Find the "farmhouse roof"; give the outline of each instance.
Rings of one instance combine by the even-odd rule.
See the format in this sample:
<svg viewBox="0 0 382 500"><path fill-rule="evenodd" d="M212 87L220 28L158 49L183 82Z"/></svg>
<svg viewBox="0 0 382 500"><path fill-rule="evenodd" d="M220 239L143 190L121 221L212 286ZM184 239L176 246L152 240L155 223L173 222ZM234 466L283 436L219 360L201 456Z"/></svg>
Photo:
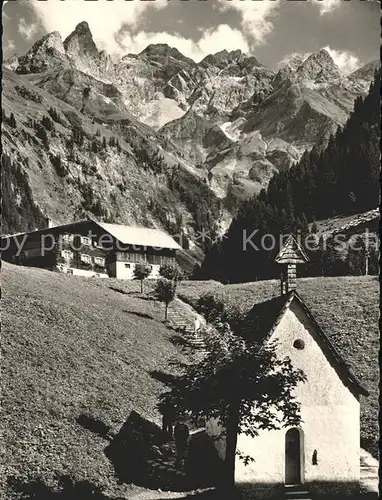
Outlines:
<svg viewBox="0 0 382 500"><path fill-rule="evenodd" d="M89 219L87 220L79 221L25 233L19 233L12 235L2 236L2 239L14 238L18 239L26 235L31 237L42 234L56 233L62 231L72 231L81 226L89 226L88 229L94 224L108 233L124 245L133 245L145 247L164 248L168 249L181 250L181 246L168 234L161 230L115 224L105 223Z"/></svg>
<svg viewBox="0 0 382 500"><path fill-rule="evenodd" d="M344 384L356 395L362 394L368 396L369 392L363 387L351 370L350 366L342 357L332 343L322 327L317 321L307 305L295 290L287 295L275 297L260 303L255 304L248 314L248 331L251 332L250 337L255 336L257 340L264 341L270 337L280 322L286 311L295 300L309 319L314 328L318 342L324 354L337 373Z"/></svg>
<svg viewBox="0 0 382 500"><path fill-rule="evenodd" d="M181 249L180 245L169 235L162 230L154 229L150 229L142 227L137 227L99 222L95 222L103 229L114 237L123 244L129 245L134 245L147 247L164 248L179 250Z"/></svg>

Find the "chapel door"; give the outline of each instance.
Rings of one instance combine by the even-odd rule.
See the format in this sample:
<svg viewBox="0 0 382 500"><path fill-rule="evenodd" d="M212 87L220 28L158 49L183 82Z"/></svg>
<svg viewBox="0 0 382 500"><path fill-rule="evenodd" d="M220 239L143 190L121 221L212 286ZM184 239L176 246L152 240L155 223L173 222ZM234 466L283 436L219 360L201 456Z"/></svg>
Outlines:
<svg viewBox="0 0 382 500"><path fill-rule="evenodd" d="M301 452L300 433L298 429L294 428L288 430L285 436L285 485L292 485L301 484Z"/></svg>

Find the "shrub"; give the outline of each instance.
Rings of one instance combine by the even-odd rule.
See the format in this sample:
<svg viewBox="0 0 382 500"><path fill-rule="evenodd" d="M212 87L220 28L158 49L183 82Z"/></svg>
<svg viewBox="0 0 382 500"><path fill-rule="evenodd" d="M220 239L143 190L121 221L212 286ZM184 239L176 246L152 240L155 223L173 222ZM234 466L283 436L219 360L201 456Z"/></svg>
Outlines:
<svg viewBox="0 0 382 500"><path fill-rule="evenodd" d="M49 150L49 139L45 128L40 124L36 124L36 135L43 143L45 149L48 150Z"/></svg>
<svg viewBox="0 0 382 500"><path fill-rule="evenodd" d="M52 108L49 108L48 112L52 119L56 122L60 124L63 124L63 120L60 115L55 108L51 107Z"/></svg>
<svg viewBox="0 0 382 500"><path fill-rule="evenodd" d="M96 154L98 153L100 148L99 149L99 144L95 139L93 142L92 140L91 148L92 152L96 153Z"/></svg>
<svg viewBox="0 0 382 500"><path fill-rule="evenodd" d="M218 318L223 319L225 315L225 306L223 301L217 298L214 294L209 292L202 295L197 303L197 310L208 320L206 321L212 322Z"/></svg>
<svg viewBox="0 0 382 500"><path fill-rule="evenodd" d="M15 118L13 112L12 112L9 117L4 117L4 121L12 128L16 128L17 127L17 123Z"/></svg>
<svg viewBox="0 0 382 500"><path fill-rule="evenodd" d="M182 271L179 266L175 263L176 264L166 264L161 266L159 272L160 276L169 280L173 280L174 282L178 282L185 278Z"/></svg>
<svg viewBox="0 0 382 500"><path fill-rule="evenodd" d="M50 117L44 115L41 121L42 126L46 128L47 130L52 131L54 128L54 124Z"/></svg>
<svg viewBox="0 0 382 500"><path fill-rule="evenodd" d="M66 166L62 164L61 156L59 154L56 156L52 154L50 154L50 160L55 169L57 173L60 177L64 177L66 176L68 172Z"/></svg>

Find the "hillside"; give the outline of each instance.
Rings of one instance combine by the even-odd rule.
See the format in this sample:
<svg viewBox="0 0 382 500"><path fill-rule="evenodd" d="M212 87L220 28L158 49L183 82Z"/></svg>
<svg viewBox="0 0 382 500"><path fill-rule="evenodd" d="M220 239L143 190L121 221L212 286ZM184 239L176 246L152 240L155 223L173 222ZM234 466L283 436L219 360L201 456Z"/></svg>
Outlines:
<svg viewBox="0 0 382 500"><path fill-rule="evenodd" d="M37 478L41 478L53 489L64 476L69 476L76 482L87 481L113 498L138 498L154 500L155 495L144 497L142 488L118 484L113 466L104 453L110 437L115 436L133 410L146 419L159 423L159 416L155 408L158 395L165 387L150 374L154 371L168 371L168 361L181 360L183 355L172 342L173 331L163 325L163 306L139 294L140 286L138 282L84 279L32 268L18 267L3 262L2 271L3 306L2 339L2 458L0 492L10 499L19 497L6 483L13 480L21 489ZM298 290L332 341L369 391L371 396L362 399L361 430L362 446L376 455L378 431L378 357L379 343L378 320L378 279L350 277L299 279ZM217 282L184 281L179 288L179 296L200 310L199 298L206 293L212 294L212 307L240 307L245 310L279 293L279 281L268 281L225 286ZM151 291L152 283L146 282L146 290ZM171 498L161 494L160 499Z"/></svg>
<svg viewBox="0 0 382 500"><path fill-rule="evenodd" d="M14 497L6 485L7 480L13 479L25 485L34 478L41 477L49 485L56 485L61 476L70 475L75 481L86 480L111 494L132 498L142 489L117 484L112 465L103 452L109 440L81 425L79 418L99 419L114 436L134 409L143 417L159 423L159 416L155 409L158 395L165 387L149 375L151 371L165 369L170 358L182 359L170 339L173 332L163 325L163 307L156 302L139 298L139 282L128 283L130 294L123 294L108 287L115 286L114 279L105 282L82 279L31 268L16 267L3 262L2 271L2 405L1 410L2 432L0 497L9 499Z"/></svg>
<svg viewBox="0 0 382 500"><path fill-rule="evenodd" d="M214 235L221 216L220 201L203 181L203 176L190 170L180 157L176 148L157 135L153 130L139 122L129 112L117 113L112 102L103 102L93 86L92 94L85 102L88 112L83 111L82 95L87 85L91 85L91 77L77 71L83 77L74 85L59 79L58 95L63 96L68 88L67 102L35 86L22 76L5 69L3 75L2 163L7 173L4 177L3 218L3 233L36 229L45 215L49 215L57 224L82 219L90 216L113 222L163 228L172 234L185 233L191 240L202 227L208 227ZM92 118L90 109L98 110Z"/></svg>
<svg viewBox="0 0 382 500"><path fill-rule="evenodd" d="M379 423L379 390L379 285L377 277L330 277L326 278L310 278L298 279L297 290L310 309L325 332L361 382L370 392L370 396L361 400L361 445L378 457ZM280 295L280 284L278 279L233 285L222 285L217 282L184 282L180 288L179 295L203 314L203 309L197 300L207 292L211 298L209 302L212 309L228 311L237 308L245 312L250 310L254 305Z"/></svg>

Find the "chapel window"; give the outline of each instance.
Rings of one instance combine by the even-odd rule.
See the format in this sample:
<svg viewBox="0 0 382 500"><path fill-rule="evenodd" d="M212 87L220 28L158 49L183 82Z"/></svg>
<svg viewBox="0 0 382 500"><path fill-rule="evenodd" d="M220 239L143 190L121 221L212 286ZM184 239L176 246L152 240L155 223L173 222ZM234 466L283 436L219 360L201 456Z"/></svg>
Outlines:
<svg viewBox="0 0 382 500"><path fill-rule="evenodd" d="M293 344L293 347L296 349L300 350L304 349L305 345L304 341L301 339L296 339Z"/></svg>

